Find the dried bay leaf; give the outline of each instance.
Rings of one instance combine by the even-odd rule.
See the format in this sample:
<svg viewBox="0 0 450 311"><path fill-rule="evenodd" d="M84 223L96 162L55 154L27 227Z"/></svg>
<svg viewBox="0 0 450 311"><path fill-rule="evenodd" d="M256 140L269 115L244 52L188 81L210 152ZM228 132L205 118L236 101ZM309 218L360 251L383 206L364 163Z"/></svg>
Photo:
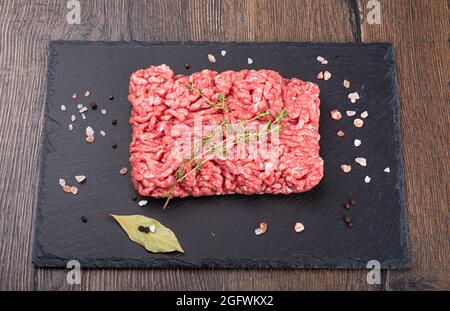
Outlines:
<svg viewBox="0 0 450 311"><path fill-rule="evenodd" d="M147 250L154 253L164 253L177 251L183 253L185 253L173 231L163 225L158 220L140 215L110 215L119 223L122 228L128 235L131 240L143 246ZM149 227L153 225L155 228L154 232L147 233L139 231L139 226Z"/></svg>

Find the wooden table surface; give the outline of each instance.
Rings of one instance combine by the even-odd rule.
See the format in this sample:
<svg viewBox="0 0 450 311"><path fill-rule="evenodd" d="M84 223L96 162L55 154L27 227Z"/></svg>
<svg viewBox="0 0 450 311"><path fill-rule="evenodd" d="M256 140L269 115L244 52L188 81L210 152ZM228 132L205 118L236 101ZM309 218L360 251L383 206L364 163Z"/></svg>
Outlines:
<svg viewBox="0 0 450 311"><path fill-rule="evenodd" d="M381 25L368 24L366 17L372 11L367 6L369 0L208 0L201 1L175 0L146 1L130 0L81 0L81 25L70 25L66 22L67 0L47 0L1 0L0 6L0 290L119 290L123 289L228 290L399 290L450 289L449 132L449 2L445 0L380 0ZM124 269L82 270L82 285L67 285L66 271L61 269L34 269L30 261L36 210L37 181L43 119L48 46L49 40L73 40L121 40L162 41L169 40L240 41L393 42L396 46L401 112L401 123L412 268L404 271L382 271L382 285L368 285L365 270L158 270L134 270Z"/></svg>

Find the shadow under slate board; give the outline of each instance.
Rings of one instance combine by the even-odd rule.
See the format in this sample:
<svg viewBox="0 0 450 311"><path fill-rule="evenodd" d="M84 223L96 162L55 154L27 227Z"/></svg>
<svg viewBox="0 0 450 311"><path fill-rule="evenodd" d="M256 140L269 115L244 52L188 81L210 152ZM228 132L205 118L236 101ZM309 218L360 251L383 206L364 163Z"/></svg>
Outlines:
<svg viewBox="0 0 450 311"><path fill-rule="evenodd" d="M33 262L37 267L64 267L68 260L77 259L83 267L199 267L230 268L234 267L351 268L366 268L367 261L378 260L383 268L408 268L409 259L399 123L399 108L393 47L388 44L357 44L269 43L265 44L217 43L67 42L57 41L50 44L45 130L42 153ZM234 195L197 198L173 199L168 209L162 210L164 200L150 199L147 206L141 207L131 198L135 192L128 175L119 174L120 168L128 165L131 129L128 123L131 107L127 99L130 74L139 69L166 63L178 74L190 74L207 68L219 71L247 69L272 69L287 77L298 77L318 84L321 89L320 143L325 175L320 184L308 193L285 195ZM175 232L186 254L153 254L128 239L126 234L109 214L128 215L139 214L155 218ZM66 194L58 184L59 177L80 190L77 195ZM362 128L356 128L352 121L366 109L369 113ZM95 142L89 145L85 140L87 126L93 127L96 132ZM268 222L268 232L257 237L253 231L261 222ZM329 81L317 80L317 73L325 70L333 73ZM338 122L330 117L330 110L335 108L344 115ZM352 105L348 97L350 92L358 92L362 98ZM303 233L295 233L292 226L301 221L305 226ZM340 166L345 163L351 164L353 169L349 174L342 173ZM368 167L363 167L353 161L357 157L366 157ZM357 202L350 210L342 207L351 197ZM77 184L74 175L87 175L85 184ZM83 120L79 112L78 103L88 107ZM325 66L316 60L320 54L330 62ZM343 220L350 216L354 227L348 228ZM347 117L346 110L358 111L356 117ZM218 61L212 64L206 56L211 53ZM348 90L343 87L344 78L352 83ZM97 110L90 109L90 102L97 102ZM336 136L338 129L346 132L344 137ZM354 139L361 139L360 147L354 147ZM364 182L367 175L372 179L369 183ZM73 123L73 130L69 132L69 123ZM87 217L87 222L80 221L82 216ZM191 64L189 70L184 67L185 63ZM77 93L77 99L72 99L72 93ZM112 125L112 119L117 119L117 125ZM73 113L77 120L70 121ZM106 136L98 135L102 129ZM248 57L254 61L248 65Z"/></svg>

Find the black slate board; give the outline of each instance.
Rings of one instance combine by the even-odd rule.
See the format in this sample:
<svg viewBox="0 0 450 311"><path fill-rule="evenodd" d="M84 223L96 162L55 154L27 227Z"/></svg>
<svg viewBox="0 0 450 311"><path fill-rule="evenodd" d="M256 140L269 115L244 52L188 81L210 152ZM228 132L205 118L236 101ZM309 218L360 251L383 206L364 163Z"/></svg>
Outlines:
<svg viewBox="0 0 450 311"><path fill-rule="evenodd" d="M71 259L80 260L82 267L269 267L364 268L369 260L378 260L383 268L405 268L409 266L406 214L404 200L402 158L399 129L399 111L396 87L396 73L393 48L390 44L345 44L281 43L259 44L224 43L144 43L68 42L58 41L50 43L46 119L42 156L33 262L38 267L63 267ZM137 69L160 63L168 64L177 73L187 74L207 68L221 71L229 69L266 68L275 70L287 77L296 77L318 83L321 88L321 154L325 161L325 177L316 188L305 194L248 196L239 195L198 198L174 199L169 209L162 211L163 200L151 199L148 207L140 207L130 198L134 192L129 175L122 176L118 172L121 167L128 166L128 146L130 139L129 113L131 108L127 100L129 75ZM185 255L149 253L130 240L109 213L120 214L140 214L156 218L175 232L185 251ZM86 183L78 186L80 193L76 196L64 193L57 182L60 177L75 185L74 175L88 175ZM369 111L364 128L358 129L352 125L353 118L345 116L346 110ZM105 137L98 135L94 144L84 142L85 129L89 124L98 132L102 129L107 133ZM99 109L86 112L87 120L82 120L76 107L78 103L89 105L94 100ZM254 230L262 220L269 224L269 231L263 236L255 237ZM317 72L327 69L334 75L330 81L317 81ZM338 123L330 118L329 111L336 107L345 115ZM302 234L294 234L292 227L296 221L304 222L306 229ZM352 105L346 95L351 91L358 91L362 99ZM353 162L356 156L367 157L368 167L364 168ZM357 202L354 208L345 211L342 203L353 197ZM352 163L353 169L349 175L340 171L341 163ZM342 217L350 215L355 226L351 229L346 227ZM77 116L72 133L68 129L71 113ZM323 66L315 59L319 55L329 59L329 65ZM207 53L215 53L217 61L214 65L208 61ZM350 90L342 88L343 78L352 82ZM363 140L359 148L352 146L355 138ZM342 128L346 136L340 139L335 133ZM369 185L363 181L366 175L372 177ZM80 221L82 215L89 217L87 224ZM246 63L249 56L255 61L251 66ZM79 93L76 100L70 99L73 92ZM91 96L84 97L84 90L90 90ZM107 108L107 115L100 114L101 108ZM118 126L111 125L112 119L118 119ZM220 55L221 49L227 51L225 58ZM61 111L61 104L67 105L67 111ZM118 143L118 149L111 149L112 143ZM384 173L384 167L390 167L391 173ZM189 70L184 68L185 62L191 65ZM107 100L111 94L115 100Z"/></svg>

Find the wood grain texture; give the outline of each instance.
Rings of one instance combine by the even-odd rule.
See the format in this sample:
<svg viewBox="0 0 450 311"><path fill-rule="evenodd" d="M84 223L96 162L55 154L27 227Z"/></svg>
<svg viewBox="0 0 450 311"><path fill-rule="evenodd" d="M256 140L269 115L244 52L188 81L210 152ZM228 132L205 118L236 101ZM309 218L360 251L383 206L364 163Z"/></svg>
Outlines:
<svg viewBox="0 0 450 311"><path fill-rule="evenodd" d="M66 21L66 1L50 0L27 1L0 1L0 164L0 289L78 290L163 289L222 290L247 289L263 290L336 289L358 290L399 289L407 288L420 289L427 287L448 289L449 251L449 237L448 192L442 185L448 185L448 117L444 104L448 97L448 67L444 67L444 58L448 56L447 33L447 9L443 0L424 1L392 0L383 1L383 24L379 26L360 25L356 8L365 6L365 0L282 0L276 1L262 0L228 1L210 0L171 0L149 1L123 0L81 0L82 18L80 25L68 25ZM160 40L257 41L311 41L334 42L371 41L394 41L397 46L401 95L403 139L412 250L413 269L407 272L390 272L382 286L371 286L366 283L366 271L292 270L144 270L115 269L82 271L82 285L68 286L66 280L66 271L54 269L33 269L30 260L34 218L43 115L48 41L57 39L78 40Z"/></svg>
<svg viewBox="0 0 450 311"><path fill-rule="evenodd" d="M450 163L449 150L449 94L450 68L448 60L450 54L448 41L449 27L449 1L441 0L422 1L418 0L385 0L381 2L381 25L371 25L366 22L362 24L361 34L363 42L393 42L396 48L399 86L407 204L409 215L409 234L411 247L412 269L406 272L389 271L386 281L386 289L398 290L450 289L450 249L449 174ZM371 11L371 7L367 8L368 0L359 0L364 17Z"/></svg>

